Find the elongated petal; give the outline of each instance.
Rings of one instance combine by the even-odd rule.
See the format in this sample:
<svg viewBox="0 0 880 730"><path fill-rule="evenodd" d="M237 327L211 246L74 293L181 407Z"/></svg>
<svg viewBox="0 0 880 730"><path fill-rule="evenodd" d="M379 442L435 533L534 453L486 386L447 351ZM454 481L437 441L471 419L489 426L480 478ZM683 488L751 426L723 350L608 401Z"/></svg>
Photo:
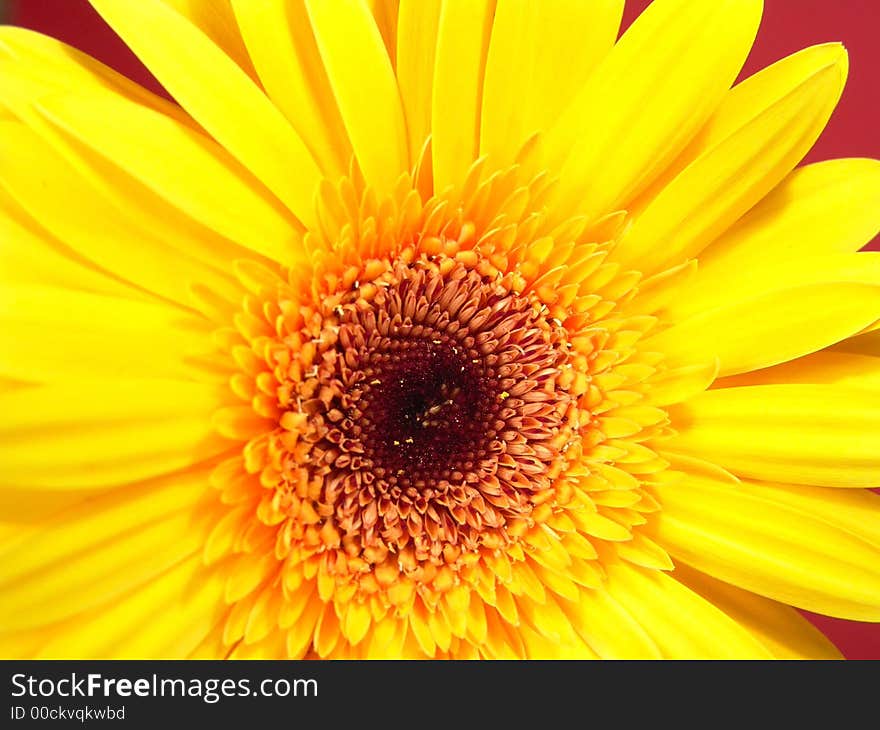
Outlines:
<svg viewBox="0 0 880 730"><path fill-rule="evenodd" d="M278 261L289 262L294 250L292 244L294 225L277 202L260 191L261 186L212 140L163 115L113 96L57 95L38 99L39 110L51 120L85 145L137 178L159 196L221 235Z"/></svg>
<svg viewBox="0 0 880 730"><path fill-rule="evenodd" d="M773 485L756 485L747 492L738 486L701 476L687 475L683 481L656 489L663 507L654 527L655 539L677 558L704 572L751 591L785 603L824 614L858 620L880 620L880 555L878 549L851 532L825 520L825 513L834 514L833 498L819 511L798 509L775 497Z"/></svg>
<svg viewBox="0 0 880 730"><path fill-rule="evenodd" d="M880 520L877 519L880 514L880 495L867 490L845 490L823 487L766 482L757 482L746 480L740 482L738 491L747 494L772 500L798 511L807 513L828 524L852 534L876 548L880 548Z"/></svg>
<svg viewBox="0 0 880 730"><path fill-rule="evenodd" d="M494 10L495 0L444 0L440 13L434 71L431 117L434 189L441 192L449 185L462 183L466 173L477 156L479 137L482 81Z"/></svg>
<svg viewBox="0 0 880 730"><path fill-rule="evenodd" d="M318 51L305 7L302 3L283 0L262 0L256 3L249 0L233 0L232 4L244 41L266 93L301 137L326 176L334 179L346 173L351 155L351 146Z"/></svg>
<svg viewBox="0 0 880 730"><path fill-rule="evenodd" d="M97 490L68 490L64 492L50 491L38 491L27 488L14 488L3 485L0 488L0 513L2 517L0 524L0 545L4 550L13 543L39 530L41 525L47 520L66 510L70 510L92 497Z"/></svg>
<svg viewBox="0 0 880 730"><path fill-rule="evenodd" d="M657 374L649 380L650 390L650 402L654 405L663 406L684 401L693 396L706 390L716 378L718 371L718 362L714 359L708 362L670 369Z"/></svg>
<svg viewBox="0 0 880 730"><path fill-rule="evenodd" d="M230 0L163 0L197 27L217 46L244 71L257 82L258 77L242 37Z"/></svg>
<svg viewBox="0 0 880 730"><path fill-rule="evenodd" d="M722 379L715 383L717 387L795 383L841 385L862 388L880 389L880 360L875 356L866 355L826 349L776 366Z"/></svg>
<svg viewBox="0 0 880 730"><path fill-rule="evenodd" d="M169 380L121 380L77 381L27 388L2 394L0 398L0 484L52 489L111 487L115 484L135 481L191 465L223 451L225 443L214 435L209 416L228 397L224 387Z"/></svg>
<svg viewBox="0 0 880 730"><path fill-rule="evenodd" d="M533 133L549 128L595 67L611 49L616 38L623 10L622 0L545 0L537 3L519 2L500 2L497 7L487 57L483 91L480 137L480 153L490 155L490 167L511 165L523 144Z"/></svg>
<svg viewBox="0 0 880 730"><path fill-rule="evenodd" d="M656 644L634 618L601 586L600 588L580 591L580 598L576 603L566 602L562 608L571 619L573 625L583 639L601 658L612 659L654 659L662 656Z"/></svg>
<svg viewBox="0 0 880 730"><path fill-rule="evenodd" d="M307 7L316 41L357 159L367 181L381 194L390 193L398 177L409 169L406 129L398 90L390 60L381 35L366 4L352 0L308 0Z"/></svg>
<svg viewBox="0 0 880 730"><path fill-rule="evenodd" d="M842 352L847 352L875 357L880 357L880 332L874 330L842 341L832 348Z"/></svg>
<svg viewBox="0 0 880 730"><path fill-rule="evenodd" d="M861 283L818 283L773 291L723 305L693 316L646 340L645 347L662 352L673 362L682 364L707 362L716 357L720 360L719 374L724 376L770 366L814 352L858 332L877 319L880 308L880 286Z"/></svg>
<svg viewBox="0 0 880 730"><path fill-rule="evenodd" d="M819 136L840 96L845 80L846 58L841 49L841 59L819 70L794 89L695 160L662 191L636 219L621 241L613 256L624 265L637 263L640 270L650 272L679 263L697 254L767 193L797 164Z"/></svg>
<svg viewBox="0 0 880 730"><path fill-rule="evenodd" d="M683 404L670 407L670 418L677 434L662 447L712 460L741 476L811 485L843 487L875 487L880 466L880 394L868 390L841 386L788 384L729 388L708 391Z"/></svg>
<svg viewBox="0 0 880 730"><path fill-rule="evenodd" d="M665 658L682 659L745 658L756 659L769 657L768 650L744 628L713 605L666 573L660 571L646 570L622 563L609 566L606 587L608 594L635 618L660 649Z"/></svg>
<svg viewBox="0 0 880 730"><path fill-rule="evenodd" d="M55 90L110 90L171 117L182 123L194 126L191 118L176 104L154 94L86 54L54 38L23 28L4 25L0 27L0 60L10 63L10 67L15 69L15 77L26 76L30 81ZM4 91L8 91L8 83L18 83L16 78L7 76L3 79ZM0 100L0 105L7 103L6 93Z"/></svg>
<svg viewBox="0 0 880 730"><path fill-rule="evenodd" d="M113 540L113 549L94 549L69 558L63 569L37 572L4 587L4 600L0 606L3 628L11 629L32 627L58 620L103 604L122 596L153 579L182 560L196 553L205 537L205 525L200 526L193 515L182 512L117 537Z"/></svg>
<svg viewBox="0 0 880 730"><path fill-rule="evenodd" d="M748 275L729 275L724 282L716 280L711 293L702 288L694 297L697 307L693 305L686 289L678 299L688 299L689 304L682 307L674 303L676 318L686 319L681 310L694 314L717 307L724 307L731 303L794 287L813 286L831 282L839 283L848 282L876 285L880 283L880 253L875 252L837 253L815 255L801 254L781 267L778 261L758 262L748 268ZM673 313L667 310L668 317L673 318Z"/></svg>
<svg viewBox="0 0 880 730"><path fill-rule="evenodd" d="M222 275L178 249L172 241L159 240L149 231L134 226L97 188L50 148L37 134L17 122L0 122L0 183L17 203L56 237L99 268L153 293L188 306L190 302L189 283L203 281L222 282ZM128 241L128 246L120 246L120 241Z"/></svg>
<svg viewBox="0 0 880 730"><path fill-rule="evenodd" d="M674 575L679 581L712 603L750 632L779 659L842 659L842 655L821 632L793 608L715 579L684 564L678 564Z"/></svg>
<svg viewBox="0 0 880 730"><path fill-rule="evenodd" d="M53 659L112 659L136 656L143 659L185 656L214 630L218 620L227 610L222 600L222 581L206 570L196 555L180 562L144 585L109 603L59 624L51 624L40 630L44 637L39 647L30 654L30 658ZM158 613L176 616L173 623L154 620ZM220 659L225 652L221 651L209 657ZM0 638L0 645L6 646L4 639Z"/></svg>
<svg viewBox="0 0 880 730"><path fill-rule="evenodd" d="M4 286L40 284L126 297L132 299L146 299L150 295L96 270L43 228L16 203L4 189L0 188L0 240L4 241L0 249L0 279Z"/></svg>
<svg viewBox="0 0 880 730"><path fill-rule="evenodd" d="M383 41L392 67L396 69L396 48L398 37L398 20L400 12L400 0L366 0L367 5L374 19Z"/></svg>
<svg viewBox="0 0 880 730"><path fill-rule="evenodd" d="M396 55L397 61L396 72L401 99L406 119L410 159L415 162L431 131L434 67L441 0L402 0L399 11Z"/></svg>
<svg viewBox="0 0 880 730"><path fill-rule="evenodd" d="M204 281L222 289L228 284L221 281L229 260L245 255L246 250L199 223L173 204L152 191L109 156L102 155L103 146L94 139L102 132L101 125L112 120L100 119L87 130L67 129L51 120L39 103L61 100L75 107L74 121L82 119L81 105L116 103L122 106L142 110L148 119L152 115L183 134L203 141L220 153L225 161L262 194L266 201L265 206L278 209L274 217L285 217L285 238L296 223L294 218L263 188L215 143L195 128L191 117L180 118L180 108L175 106L170 110L155 107L146 100L133 99L111 85L77 84L73 90L59 87L56 80L36 73L23 59L0 58L0 75L5 93L3 101L10 110L10 121L19 121L30 129L113 204L115 216L122 215L131 229L150 234L161 241L173 241L182 255L195 258L215 269L218 275ZM176 158L167 163L169 170L178 171ZM111 124L109 140L113 142L116 126ZM77 133L84 137L84 142L77 138ZM164 149L160 144L159 158Z"/></svg>
<svg viewBox="0 0 880 730"><path fill-rule="evenodd" d="M643 210L662 190L696 159L745 127L823 68L838 63L846 64L847 54L840 43L826 43L803 49L774 63L742 81L725 94L719 106L685 148L652 184L636 199L627 203L627 209L636 214Z"/></svg>
<svg viewBox="0 0 880 730"><path fill-rule="evenodd" d="M821 262L867 261L863 259L848 259L842 255L857 251L880 230L880 162L866 159L842 159L818 163L795 170L762 201L701 254L697 272L667 304L666 312L673 320L704 310L729 297L740 298L742 289L771 288L770 282L804 271L810 261L818 263L817 270L825 266Z"/></svg>
<svg viewBox="0 0 880 730"><path fill-rule="evenodd" d="M145 0L133 4L124 0L95 0L92 4L185 109L211 134L249 169L307 226L314 222L313 198L320 176L316 162L299 136L251 79L202 32L187 19L159 0ZM186 59L185 69L181 68L181 59Z"/></svg>
<svg viewBox="0 0 880 730"><path fill-rule="evenodd" d="M628 30L574 98L541 147L541 168L562 171L562 189L559 204L564 210L573 209L593 218L614 210L658 175L698 130L718 104L739 71L756 34L763 4L758 0L730 0L708 3L695 3L684 0L660 0L651 4Z"/></svg>
<svg viewBox="0 0 880 730"><path fill-rule="evenodd" d="M163 304L145 302L48 287L4 286L0 292L0 374L30 382L60 382L78 378L115 377L163 377L189 379L205 379L205 373L197 366L198 358L214 353L210 325L204 320Z"/></svg>
<svg viewBox="0 0 880 730"><path fill-rule="evenodd" d="M152 584L139 589L132 597L129 613L161 610L176 617L172 628L158 621L142 621L138 630L129 632L112 647L113 656L151 658L186 657L211 636L222 638L222 623L229 610L222 600L224 577L222 570L208 570L197 560L190 558L175 568L175 574L169 577L165 603L157 602ZM212 653L206 653L203 658L224 659L230 648L224 646L216 646ZM163 578L152 583L164 583L167 578Z"/></svg>
<svg viewBox="0 0 880 730"><path fill-rule="evenodd" d="M209 491L208 478L213 465L198 465L192 468L166 475L124 488L106 491L46 518L39 532L25 533L23 538L14 541L1 551L0 584L7 585L25 579L27 574L49 569L64 570L66 561L71 557L84 552L105 549L109 542L122 535L183 510L189 510ZM53 497L62 505L65 494L57 494Z"/></svg>

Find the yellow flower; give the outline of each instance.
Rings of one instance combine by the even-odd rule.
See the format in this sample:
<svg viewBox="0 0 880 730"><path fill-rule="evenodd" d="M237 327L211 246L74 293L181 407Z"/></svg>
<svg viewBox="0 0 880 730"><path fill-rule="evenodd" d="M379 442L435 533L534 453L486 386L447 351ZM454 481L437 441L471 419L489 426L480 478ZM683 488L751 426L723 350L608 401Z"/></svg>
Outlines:
<svg viewBox="0 0 880 730"><path fill-rule="evenodd" d="M616 45L623 0L268 1L93 0L93 4L180 104L167 103L58 41L19 28L0 29L2 86L0 328L0 653L26 657L834 657L836 650L790 606L854 620L880 621L880 498L866 490L880 481L879 253L856 253L879 227L880 163L841 159L794 169L825 124L844 86L848 57L838 43L807 48L731 88L754 38L762 11L759 0L656 0Z"/></svg>

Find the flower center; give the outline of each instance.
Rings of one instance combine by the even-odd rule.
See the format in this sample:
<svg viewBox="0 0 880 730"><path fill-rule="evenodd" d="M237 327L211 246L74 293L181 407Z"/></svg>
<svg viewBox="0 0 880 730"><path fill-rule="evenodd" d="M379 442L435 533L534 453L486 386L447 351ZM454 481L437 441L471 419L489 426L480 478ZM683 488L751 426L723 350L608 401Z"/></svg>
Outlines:
<svg viewBox="0 0 880 730"><path fill-rule="evenodd" d="M422 488L439 480L461 479L465 473L472 473L476 460L488 458L487 439L498 408L496 384L477 358L468 360L460 347L447 337L430 340L423 338L401 337L388 341L386 350L378 349L364 353L363 373L367 379L357 403L362 414L355 427L364 443L366 456L374 463L376 474L391 483Z"/></svg>
<svg viewBox="0 0 880 730"><path fill-rule="evenodd" d="M566 333L534 296L516 293L499 277L487 277L460 262L442 256L407 262L371 262L371 277L324 302L311 337L315 347L299 370L305 375L289 384L291 421L301 431L295 447L287 449L280 493L290 513L314 523L316 552L336 549L366 572L390 565L417 577L428 565L457 564L461 556L512 543L528 524L530 514L550 493L568 442L576 438L569 417L576 405L562 372L570 368Z"/></svg>

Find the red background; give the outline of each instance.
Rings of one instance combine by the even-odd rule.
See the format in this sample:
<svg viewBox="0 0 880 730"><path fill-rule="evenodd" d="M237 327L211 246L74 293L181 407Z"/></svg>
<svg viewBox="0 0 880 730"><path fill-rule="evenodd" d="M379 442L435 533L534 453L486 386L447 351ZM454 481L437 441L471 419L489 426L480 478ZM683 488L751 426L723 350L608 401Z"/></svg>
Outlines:
<svg viewBox="0 0 880 730"><path fill-rule="evenodd" d="M880 157L880 95L877 88L880 83L880 2L876 0L765 0L765 12L756 43L742 73L743 78L778 59L809 45L830 41L842 41L850 53L850 74L844 95L824 133L805 160L810 162L839 157ZM153 77L83 0L14 0L6 5L7 21L38 30L63 40L89 53L155 91L164 93ZM880 659L880 624L866 624L806 614L850 659ZM649 4L650 0L627 0L624 18L624 29ZM880 251L879 236L869 247Z"/></svg>

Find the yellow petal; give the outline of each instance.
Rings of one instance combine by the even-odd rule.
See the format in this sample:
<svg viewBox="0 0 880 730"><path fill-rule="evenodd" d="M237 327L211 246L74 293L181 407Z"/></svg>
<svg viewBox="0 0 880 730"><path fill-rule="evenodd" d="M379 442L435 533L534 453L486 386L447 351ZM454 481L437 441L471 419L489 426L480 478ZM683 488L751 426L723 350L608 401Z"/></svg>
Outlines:
<svg viewBox="0 0 880 730"><path fill-rule="evenodd" d="M402 645L405 639L408 628L408 621L394 618L390 615L374 624L367 648L367 658L399 658Z"/></svg>
<svg viewBox="0 0 880 730"><path fill-rule="evenodd" d="M775 498L773 485L756 485L750 490L702 476L688 475L680 483L657 487L657 493L663 507L653 527L654 538L676 558L724 581L775 600L819 613L855 620L880 620L880 551L856 535L825 520L824 513L834 513L835 499L831 499L816 512L797 509ZM875 521L880 511L875 511L872 516Z"/></svg>
<svg viewBox="0 0 880 730"><path fill-rule="evenodd" d="M707 291L698 274L693 280L693 290L686 285L664 313L671 319L678 320L717 307L773 291L829 282L855 282L875 285L880 283L880 252L808 254L799 252L796 258L781 265L779 259L757 260L746 269L733 269L740 272L748 271L747 275L731 273L724 277L714 276L713 288Z"/></svg>
<svg viewBox="0 0 880 730"><path fill-rule="evenodd" d="M607 594L633 617L659 648L665 658L682 659L721 659L746 658L750 659L769 658L769 652L744 628L716 607L666 573L634 567L622 562L608 567Z"/></svg>
<svg viewBox="0 0 880 730"><path fill-rule="evenodd" d="M229 659L229 647L223 642L223 619L221 619L216 626L209 630L203 639L184 657L187 659L196 659L200 660L209 659ZM283 650L279 655L286 656ZM170 655L165 655L166 658Z"/></svg>
<svg viewBox="0 0 880 730"><path fill-rule="evenodd" d="M823 486L848 487L875 487L880 466L880 393L841 386L789 384L731 388L708 391L683 404L670 407L670 417L677 434L663 444L663 448L708 459L729 469L739 476Z"/></svg>
<svg viewBox="0 0 880 730"><path fill-rule="evenodd" d="M860 388L880 389L880 360L875 356L864 355L826 349L776 366L722 379L716 382L716 387L731 387L745 385L756 385L792 383L841 385Z"/></svg>
<svg viewBox="0 0 880 730"><path fill-rule="evenodd" d="M272 632L266 637L254 643L240 642L230 649L225 658L237 660L259 660L288 658L286 638L282 632Z"/></svg>
<svg viewBox="0 0 880 730"><path fill-rule="evenodd" d="M135 177L160 197L223 236L277 261L290 262L294 223L281 206L214 141L168 117L114 95L56 95L37 99L38 110L86 146Z"/></svg>
<svg viewBox="0 0 880 730"><path fill-rule="evenodd" d="M472 592L467 612L467 622L466 629L468 635L473 642L478 645L482 643L486 640L487 627L486 618L486 607L481 597ZM548 599L548 602L553 599Z"/></svg>
<svg viewBox="0 0 880 730"><path fill-rule="evenodd" d="M874 357L880 357L880 332L875 330L870 332L853 337L836 344L833 349L838 351L866 355Z"/></svg>
<svg viewBox="0 0 880 730"><path fill-rule="evenodd" d="M431 131L431 102L433 90L434 65L441 0L401 0L399 12L396 54L397 60L396 72L401 99L406 119L410 160L416 161Z"/></svg>
<svg viewBox="0 0 880 730"><path fill-rule="evenodd" d="M151 231L132 226L130 221L87 180L58 155L53 152L37 134L18 123L0 121L0 181L15 201L54 236L97 267L161 296L188 306L190 301L189 281L223 281L216 271L179 250L173 241L163 241L153 236ZM100 226L93 225L96 220L102 221Z"/></svg>
<svg viewBox="0 0 880 730"><path fill-rule="evenodd" d="M187 563L176 581L164 575L150 584L148 590L159 584L168 591L165 598L157 600L154 596L135 595L139 614L128 622L139 628L130 632L113 646L113 653L119 657L160 658L186 657L197 650L213 637L211 654L201 648L203 658L224 659L229 647L222 647L222 623L229 610L222 598L224 584L221 570L207 571L198 559ZM154 620L157 614L173 617L173 622ZM171 585L165 587L166 579Z"/></svg>
<svg viewBox="0 0 880 730"><path fill-rule="evenodd" d="M717 357L720 363L719 375L724 376L775 365L821 349L855 333L876 320L880 307L880 286L860 283L816 283L771 291L720 306L695 315L646 340L643 346L665 354L669 361L676 364L704 363ZM863 274L864 267L857 266L854 274L866 280L871 278Z"/></svg>
<svg viewBox="0 0 880 730"><path fill-rule="evenodd" d="M194 24L217 46L244 71L256 81L258 79L238 26L229 0L162 0Z"/></svg>
<svg viewBox="0 0 880 730"><path fill-rule="evenodd" d="M340 637L340 630L339 621L332 603L327 603L317 622L315 629L314 644L314 649L321 658L327 658L336 646Z"/></svg>
<svg viewBox="0 0 880 730"><path fill-rule="evenodd" d="M838 159L816 163L795 170L757 206L706 251L701 258L698 278L703 286L713 286L723 270L734 269L746 270L756 262L784 262L789 265L796 257L826 254L855 252L874 237L880 228L880 216L876 213L880 202L880 161L868 159Z"/></svg>
<svg viewBox="0 0 880 730"><path fill-rule="evenodd" d="M372 623L372 617L368 604L364 602L352 601L347 607L345 614L345 620L342 628L348 641L353 645L357 644L364 639L370 628Z"/></svg>
<svg viewBox="0 0 880 730"><path fill-rule="evenodd" d="M834 160L798 169L701 255L698 271L666 305L666 312L671 319L679 319L713 306L731 290L730 298L737 298L741 287L770 287L777 277L796 276L803 272L811 261L843 262L872 238L880 228L880 216L876 213L880 200L880 163L872 160Z"/></svg>
<svg viewBox="0 0 880 730"><path fill-rule="evenodd" d="M381 195L390 193L399 176L409 169L406 129L396 81L381 34L368 7L364 3L353 0L307 0L307 8L316 41L356 157L367 182Z"/></svg>
<svg viewBox="0 0 880 730"><path fill-rule="evenodd" d="M817 487L767 482L755 482L746 480L741 482L738 491L757 497L767 498L796 510L813 516L835 527L855 535L860 539L880 549L880 520L877 519L880 514L880 495L867 490L844 490L827 487Z"/></svg>
<svg viewBox="0 0 880 730"><path fill-rule="evenodd" d="M676 566L675 577L685 585L715 605L752 634L778 659L841 659L842 655L822 633L794 609L790 607L720 581L683 564Z"/></svg>
<svg viewBox="0 0 880 730"><path fill-rule="evenodd" d="M327 177L334 179L346 174L351 156L351 147L317 49L305 6L299 2L292 3L285 0L233 0L232 5L244 40L266 93L301 137Z"/></svg>
<svg viewBox="0 0 880 730"><path fill-rule="evenodd" d="M595 512L581 510L571 515L581 531L602 540L617 541L628 541L631 537L631 533L627 528L614 521Z"/></svg>
<svg viewBox="0 0 880 730"><path fill-rule="evenodd" d="M111 544L68 557L64 564L52 569L30 574L3 587L4 600L0 605L0 623L7 629L21 629L52 622L112 601L156 578L180 561L197 553L205 536L205 524L199 525L195 516L184 511L116 537Z"/></svg>
<svg viewBox="0 0 880 730"><path fill-rule="evenodd" d="M65 507L64 494L55 496L55 501L64 508L53 515L47 515L37 532L29 531L23 533L21 538L10 542L0 551L0 584L7 585L26 578L30 574L49 569L64 571L68 558L85 552L103 549L118 537L180 511L189 510L207 493L207 481L212 466L199 465L192 468L146 481L127 487L99 493L86 500ZM39 493L30 492L37 498Z"/></svg>
<svg viewBox="0 0 880 730"><path fill-rule="evenodd" d="M268 584L262 591L250 611L245 630L245 643L252 644L260 641L277 629L278 625L279 610L284 598L283 594L277 585Z"/></svg>
<svg viewBox="0 0 880 730"><path fill-rule="evenodd" d="M304 611L315 596L314 584L306 584L297 587L297 589L289 592L281 608L279 616L279 628L286 629L295 624Z"/></svg>
<svg viewBox="0 0 880 730"><path fill-rule="evenodd" d="M876 321L864 328L860 334L867 334L871 333L876 332L880 329L880 319L877 319Z"/></svg>
<svg viewBox="0 0 880 730"><path fill-rule="evenodd" d="M498 660L522 659L526 657L525 647L517 634L510 631L495 611L487 611L488 630L486 642L479 648L486 658Z"/></svg>
<svg viewBox="0 0 880 730"><path fill-rule="evenodd" d="M86 181L86 188L100 199L109 201L113 209L109 212L110 218L123 218L128 229L167 246L167 242L175 242L170 254L185 259L192 258L200 264L199 273L202 283L236 301L240 295L228 273L228 262L247 254L248 250L229 241L203 225L146 187L127 171L48 119L46 112L37 105L39 100L50 102L55 98L70 99L69 91L46 90L51 87L43 79L32 80L28 69L20 65L12 66L0 60L0 75L5 75L4 85L9 92L5 100L28 128L39 135L41 144L50 148L40 154L51 154L51 149L62 158L64 168L68 165ZM191 124L178 121L139 102L129 101L119 94L98 89L82 93L77 98L79 103L94 92L100 100L108 98L154 114L188 132ZM35 171L18 169L15 174L35 177ZM288 231L296 221L284 210L289 220L285 223ZM208 140L202 133L193 131L198 138ZM275 201L275 205L280 211L284 208Z"/></svg>
<svg viewBox="0 0 880 730"><path fill-rule="evenodd" d="M695 3L688 0L657 0L636 20L579 91L545 139L540 151L540 168L561 171L562 184L558 203L562 210L575 210L593 219L617 209L663 170L714 110L739 71L756 34L763 4L758 0L726 0L709 3Z"/></svg>
<svg viewBox="0 0 880 730"><path fill-rule="evenodd" d="M213 352L209 325L204 320L162 304L49 287L7 286L0 289L0 374L31 382L68 380L72 378L121 377L162 377L196 379L205 376L194 359Z"/></svg>
<svg viewBox="0 0 880 730"><path fill-rule="evenodd" d="M4 189L0 188L0 240L4 241L0 249L0 279L4 286L41 284L137 299L150 298L145 293L100 272L75 257L71 250L55 239L20 207Z"/></svg>
<svg viewBox="0 0 880 730"><path fill-rule="evenodd" d="M639 214L614 251L613 258L626 266L637 264L641 271L652 272L681 262L696 255L766 194L795 166L819 136L840 96L845 82L846 56L841 47L841 59L822 68L690 164Z"/></svg>
<svg viewBox="0 0 880 730"><path fill-rule="evenodd" d="M235 603L250 595L257 589L263 586L278 573L279 563L273 552L266 551L261 553L257 552L248 552L242 553L236 557L234 564L228 566L225 590L225 599L227 603ZM256 602L256 593L253 598Z"/></svg>
<svg viewBox="0 0 880 730"><path fill-rule="evenodd" d="M588 657L591 650L572 625L571 621L560 606L564 599L557 600L548 594L547 600L541 604L535 603L530 599L521 597L517 599L519 614L524 620L518 628L522 636L529 625L543 637L571 650L573 655L584 659L584 652Z"/></svg>
<svg viewBox="0 0 880 730"><path fill-rule="evenodd" d="M400 0L365 0L378 28L393 68L396 68L396 51L398 18L400 10Z"/></svg>
<svg viewBox="0 0 880 730"><path fill-rule="evenodd" d="M191 557L120 599L76 617L70 625L52 625L47 631L47 641L33 657L53 659L99 658L110 659L132 657L157 659L184 656L206 638L226 609L222 601L221 582L204 570L198 557ZM174 616L174 621L157 620L157 616Z"/></svg>
<svg viewBox="0 0 880 730"><path fill-rule="evenodd" d="M441 651L448 651L451 645L452 639L452 633L450 624L439 610L434 610L429 612L427 617L433 640ZM494 610L491 614L493 617L497 615Z"/></svg>
<svg viewBox="0 0 880 730"><path fill-rule="evenodd" d="M66 510L73 510L81 503L94 496L96 490L67 490L63 492L36 491L26 488L15 488L4 485L0 487L0 549L5 549L39 530L41 525L46 521Z"/></svg>
<svg viewBox="0 0 880 730"><path fill-rule="evenodd" d="M598 655L586 644L582 642L568 644L553 640L542 635L528 626L521 626L518 630L526 651L527 658L538 660L578 660L599 659Z"/></svg>
<svg viewBox="0 0 880 730"><path fill-rule="evenodd" d="M717 376L719 364L716 358L707 362L670 369L659 372L647 381L650 404L657 406L664 406L684 401L695 395L704 391L711 385Z"/></svg>
<svg viewBox="0 0 880 730"><path fill-rule="evenodd" d="M612 48L617 35L624 4L621 0L543 0L537 3L519 2L501 2L497 7L487 56L483 92L480 134L480 155L489 154L490 167L500 168L513 164L522 144L534 133L549 128L595 67Z"/></svg>
<svg viewBox="0 0 880 730"><path fill-rule="evenodd" d="M636 311L643 314L653 314L668 305L670 301L677 299L677 294L683 285L692 279L698 268L697 260L691 259L681 264L646 278L639 283L635 297L629 302L622 305L626 310Z"/></svg>
<svg viewBox="0 0 880 730"><path fill-rule="evenodd" d="M462 184L466 173L477 156L480 120L481 94L485 60L491 32L495 0L444 0L440 14L436 50L431 115L434 190L443 191L448 185Z"/></svg>
<svg viewBox="0 0 880 730"><path fill-rule="evenodd" d="M640 625L604 588L600 587L594 590L581 590L578 602L563 602L563 609L570 618L575 629L583 639L602 659L648 659L661 658L661 653L657 646Z"/></svg>
<svg viewBox="0 0 880 730"><path fill-rule="evenodd" d="M437 648L429 625L428 613L421 600L416 602L413 609L408 616L410 630L422 652L427 656L434 656ZM483 614L482 619L485 624L485 617ZM482 612L482 605L478 606Z"/></svg>
<svg viewBox="0 0 880 730"><path fill-rule="evenodd" d="M133 4L124 0L93 0L94 7L184 108L216 139L252 172L307 226L314 223L313 197L320 178L318 167L302 140L270 101L243 71L195 25L160 0L144 0Z"/></svg>
<svg viewBox="0 0 880 730"><path fill-rule="evenodd" d="M683 477L681 471L687 471L694 474L705 474L714 479L738 485L742 481L735 475L714 463L695 456L686 456L682 454L658 449L657 453L669 462L673 468L680 471L673 472L675 481Z"/></svg>
<svg viewBox="0 0 880 730"><path fill-rule="evenodd" d="M651 569L664 570L672 570L673 564L668 555L661 547L641 533L635 532L631 541L618 543L614 546L618 556L638 566Z"/></svg>
<svg viewBox="0 0 880 730"><path fill-rule="evenodd" d="M302 658L310 647L313 639L315 627L319 616L324 607L324 603L315 596L310 601L297 621L288 631L286 639L286 645L288 657L294 659Z"/></svg>
<svg viewBox="0 0 880 730"><path fill-rule="evenodd" d="M106 379L29 387L0 395L0 483L50 489L95 488L144 479L191 465L223 451L225 442L214 435L209 416L228 396L224 387L172 380Z"/></svg>
<svg viewBox="0 0 880 730"><path fill-rule="evenodd" d="M73 89L86 90L111 90L188 125L194 126L191 118L175 104L147 90L88 55L54 38L28 29L5 25L0 27L0 61L9 62L8 68L14 68L16 76L25 75L45 88L69 91ZM11 77L5 77L3 90L8 91L7 84L15 82ZM8 103L8 99L4 97L0 104Z"/></svg>
<svg viewBox="0 0 880 730"><path fill-rule="evenodd" d="M652 184L639 197L627 206L630 211L637 214L651 202L655 196L696 159L740 130L818 71L831 64L842 62L846 64L846 53L840 43L826 43L803 49L764 68L735 86L725 94L719 106L686 147Z"/></svg>

